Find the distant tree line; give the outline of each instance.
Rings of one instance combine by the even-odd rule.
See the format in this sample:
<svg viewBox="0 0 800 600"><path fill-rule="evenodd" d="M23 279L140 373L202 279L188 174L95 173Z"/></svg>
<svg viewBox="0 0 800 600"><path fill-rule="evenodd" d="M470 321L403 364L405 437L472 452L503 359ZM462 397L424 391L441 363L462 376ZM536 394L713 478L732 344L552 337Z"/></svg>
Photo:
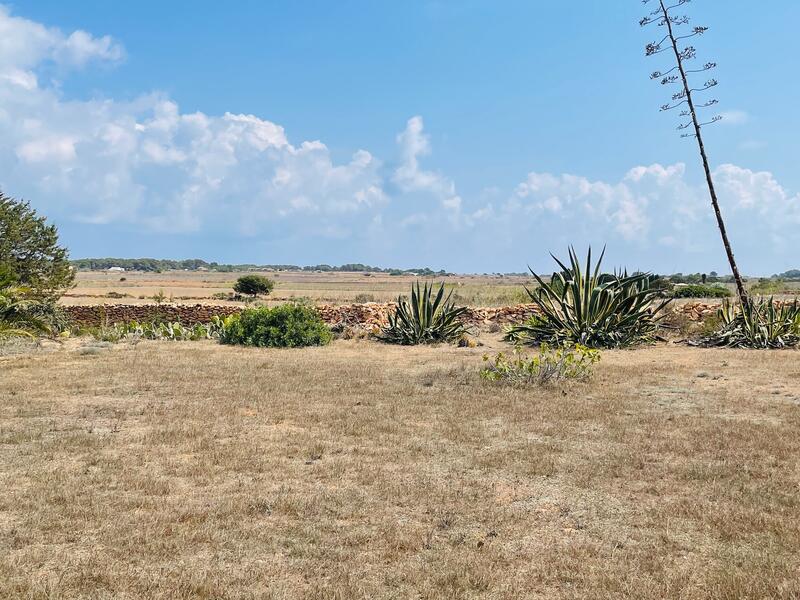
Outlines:
<svg viewBox="0 0 800 600"><path fill-rule="evenodd" d="M674 284L694 284L717 283L733 283L735 279L731 276L719 276L717 272L713 271L709 273L691 273L689 274L677 273L670 275L666 275L660 276L663 278Z"/></svg>
<svg viewBox="0 0 800 600"><path fill-rule="evenodd" d="M773 274L773 278L779 279L790 280L800 280L800 269L792 269L780 274L774 275Z"/></svg>
<svg viewBox="0 0 800 600"><path fill-rule="evenodd" d="M222 272L247 271L287 271L326 272L355 272L384 273L392 275L403 275L412 273L423 276L442 276L451 274L443 270L435 271L427 267L403 269L375 267L359 263L351 263L335 266L324 264L309 266L303 266L288 264L268 264L264 265L250 264L223 264L196 259L177 260L144 258L131 259L119 258L86 258L71 261L72 266L79 270L106 270L117 266L131 271L160 272L170 270L186 270L190 271L203 270Z"/></svg>

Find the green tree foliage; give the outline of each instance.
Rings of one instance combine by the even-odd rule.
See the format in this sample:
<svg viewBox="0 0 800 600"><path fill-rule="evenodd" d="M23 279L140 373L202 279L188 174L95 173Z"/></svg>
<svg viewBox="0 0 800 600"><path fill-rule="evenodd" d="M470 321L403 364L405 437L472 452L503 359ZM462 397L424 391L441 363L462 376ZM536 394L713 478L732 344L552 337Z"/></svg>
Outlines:
<svg viewBox="0 0 800 600"><path fill-rule="evenodd" d="M38 215L28 202L15 200L0 193L0 279L4 279L7 285L13 284L29 289L32 295L44 300L54 300L73 284L74 272L69 262L67 250L58 244L58 233L55 226L47 224L45 217Z"/></svg>
<svg viewBox="0 0 800 600"><path fill-rule="evenodd" d="M244 294L253 296L269 294L273 289L275 284L272 280L264 276L252 274L240 277L236 282L234 286L234 291L240 294Z"/></svg>
<svg viewBox="0 0 800 600"><path fill-rule="evenodd" d="M262 307L247 309L225 320L225 327L220 337L220 343L260 347L295 347L327 345L334 338L331 331L314 307L299 303L289 303L272 308Z"/></svg>
<svg viewBox="0 0 800 600"><path fill-rule="evenodd" d="M166 259L140 258L85 258L71 261L72 266L80 270L106 270L112 267L121 267L127 270L154 272L173 270L185 270L192 271L202 269L219 272L256 271L270 270L275 271L336 272L358 272L381 273L404 275L413 273L421 276L448 275L449 273L443 270L435 271L427 267L406 269L386 268L375 267L359 263L350 263L339 266L333 266L325 264L306 266L287 264L272 264L258 265L249 263L239 264L220 264L216 262L207 262L201 259L172 260Z"/></svg>
<svg viewBox="0 0 800 600"><path fill-rule="evenodd" d="M676 287L672 293L672 297L677 298L724 298L732 295L731 291L724 286L714 285L690 284L680 287Z"/></svg>

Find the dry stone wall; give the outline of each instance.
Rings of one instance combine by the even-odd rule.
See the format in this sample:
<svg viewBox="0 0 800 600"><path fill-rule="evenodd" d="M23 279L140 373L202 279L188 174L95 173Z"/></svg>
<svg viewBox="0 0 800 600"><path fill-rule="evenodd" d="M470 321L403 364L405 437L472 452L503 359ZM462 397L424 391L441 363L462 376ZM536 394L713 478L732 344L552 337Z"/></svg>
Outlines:
<svg viewBox="0 0 800 600"><path fill-rule="evenodd" d="M240 312L241 308L236 306L221 306L197 304L193 305L166 304L160 305L151 304L135 305L113 304L82 306L75 305L62 307L74 325L87 327L108 324L134 322L145 323L155 321L179 322L185 325L191 325L208 322L216 315L222 317L235 313Z"/></svg>
<svg viewBox="0 0 800 600"><path fill-rule="evenodd" d="M171 304L156 305L152 304L141 305L108 304L93 306L63 306L74 325L87 327L114 323L163 321L180 322L186 325L209 322L214 315L224 317L241 311L243 307L200 304L191 305ZM318 305L321 316L328 324L358 327L371 327L385 325L396 304L391 302L342 305ZM522 304L514 306L485 308L468 308L463 321L476 326L521 322L537 313L533 304ZM682 304L671 308L694 322L702 321L715 313L720 305L697 302Z"/></svg>

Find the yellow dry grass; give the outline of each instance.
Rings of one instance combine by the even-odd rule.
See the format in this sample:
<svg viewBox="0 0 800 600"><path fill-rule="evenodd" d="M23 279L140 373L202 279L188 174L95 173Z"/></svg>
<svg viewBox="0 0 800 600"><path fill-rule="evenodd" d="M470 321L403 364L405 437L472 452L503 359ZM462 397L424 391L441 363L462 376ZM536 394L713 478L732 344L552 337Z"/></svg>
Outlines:
<svg viewBox="0 0 800 600"><path fill-rule="evenodd" d="M163 291L168 300L179 302L227 303L213 298L214 293L231 293L236 279L245 273L188 272L176 271L161 273L128 272L121 273L82 271L77 274L76 286L60 300L65 304L81 305L103 303L149 303L154 294ZM362 273L267 272L262 274L271 278L277 283L275 289L269 297L270 303L286 301L295 298L307 298L313 301L338 304L359 301L373 301L382 302L395 300L401 294L408 294L413 282L420 278L409 276L393 276L378 273L366 275ZM476 306L514 305L527 300L523 285L529 282L529 278L519 276L509 277L498 277L474 275L431 278L437 282L442 281L454 291L454 300L465 305Z"/></svg>
<svg viewBox="0 0 800 600"><path fill-rule="evenodd" d="M481 352L502 347L497 339L485 336L486 348L398 348L367 341L336 341L331 347L281 351L225 347L210 343L145 342L89 352L74 341L55 349L0 358L0 596L12 598L427 598L545 598L718 599L800 597L800 363L795 352L719 351L666 346L605 353L592 382L548 389L503 387L477 379Z"/></svg>

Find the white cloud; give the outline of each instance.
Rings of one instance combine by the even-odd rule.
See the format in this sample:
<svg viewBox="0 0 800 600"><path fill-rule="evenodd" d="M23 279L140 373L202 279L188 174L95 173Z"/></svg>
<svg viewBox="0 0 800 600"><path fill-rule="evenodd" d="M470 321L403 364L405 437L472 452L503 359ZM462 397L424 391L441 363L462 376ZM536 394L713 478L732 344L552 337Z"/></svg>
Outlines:
<svg viewBox="0 0 800 600"><path fill-rule="evenodd" d="M748 113L743 110L734 109L720 113L723 118L721 122L722 124L737 125L748 123L750 117Z"/></svg>
<svg viewBox="0 0 800 600"><path fill-rule="evenodd" d="M455 182L439 173L422 169L419 163L419 158L430 154L431 150L428 136L424 132L424 124L421 116L415 116L408 120L406 128L397 138L400 149L402 160L401 164L396 170L393 178L403 191L410 192L422 191L430 193L440 202L441 206L456 214L461 210L462 198L456 193Z"/></svg>
<svg viewBox="0 0 800 600"><path fill-rule="evenodd" d="M69 35L13 15L0 5L0 129L5 148L0 150L3 185L11 192L31 198L50 215L96 223L124 222L155 230L184 231L227 228L255 235L265 226L273 228L301 213L316 215L309 228L320 232L356 229L361 225L353 213L375 211L387 201L380 173L381 163L368 152L359 149L346 164L334 164L326 146L317 140L291 145L281 126L253 115L227 113L219 117L181 112L178 104L159 94L145 95L129 103L110 100L68 101L62 98L58 86L39 82L35 70L50 61L66 66L81 66L92 60L118 60L124 51L108 37L96 38L80 30Z"/></svg>
<svg viewBox="0 0 800 600"><path fill-rule="evenodd" d="M635 166L618 182L591 181L581 176L531 173L504 205L506 227L520 237L527 230L559 232L552 239L562 239L565 245L576 239L652 253L660 246L671 247L672 256L685 261L703 254L718 255L721 248L707 190L702 181L690 182L687 177L685 164ZM800 194L791 194L768 172L758 172L725 163L714 170L713 176L725 219L736 247L745 255L771 258L770 253L786 252L797 237L797 227L800 222ZM665 257L651 259L653 264L664 263Z"/></svg>
<svg viewBox="0 0 800 600"><path fill-rule="evenodd" d="M611 258L629 266L680 270L700 261L718 269L725 265L702 176L682 164L635 166L616 180L592 180L580 175L531 172L510 192L490 183L474 197L458 194L454 179L423 164L433 151L421 116L412 117L397 138L398 159L391 168L367 150L358 150L344 162L335 161L326 145L318 140L292 142L282 126L251 114L183 113L175 102L163 94L149 93L131 101L66 99L42 66L79 67L94 61L118 61L125 53L112 39L78 32L68 34L13 15L0 5L0 185L5 193L29 199L55 220L124 225L143 231L195 232L198 237L210 235L247 236L280 244L291 252L306 248L313 239L326 239L347 249L348 259L402 264L445 264L464 269L480 269L481 265L524 264L528 258L562 250L568 245L608 244ZM800 221L800 196L786 190L772 174L726 164L715 169L714 177L734 245L746 271L762 263L747 264L750 255L769 265L779 256L794 257Z"/></svg>
<svg viewBox="0 0 800 600"><path fill-rule="evenodd" d="M12 16L8 7L0 5L0 74L6 78L10 76L17 81L23 81L21 74L30 77L30 70L49 62L63 67L80 68L93 61L120 61L124 56L124 49L108 36L98 38L79 30L67 35L55 28L49 28L28 19Z"/></svg>

